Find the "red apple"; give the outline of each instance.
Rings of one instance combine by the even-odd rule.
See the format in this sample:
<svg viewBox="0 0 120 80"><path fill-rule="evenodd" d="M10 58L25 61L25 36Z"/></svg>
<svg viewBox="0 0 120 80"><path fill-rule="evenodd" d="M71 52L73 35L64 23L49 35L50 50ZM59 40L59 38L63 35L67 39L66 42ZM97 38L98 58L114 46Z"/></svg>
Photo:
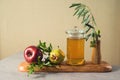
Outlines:
<svg viewBox="0 0 120 80"><path fill-rule="evenodd" d="M43 55L40 49L39 49L35 46L31 46L27 47L24 51L24 56L25 60L29 63L36 62L38 62L38 56L40 56L40 60L42 60L43 56Z"/></svg>

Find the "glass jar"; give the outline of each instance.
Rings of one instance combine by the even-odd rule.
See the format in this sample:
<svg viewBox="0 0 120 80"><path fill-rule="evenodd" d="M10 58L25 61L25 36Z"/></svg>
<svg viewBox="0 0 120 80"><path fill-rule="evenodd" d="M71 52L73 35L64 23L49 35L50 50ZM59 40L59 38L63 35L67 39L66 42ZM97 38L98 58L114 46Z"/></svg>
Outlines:
<svg viewBox="0 0 120 80"><path fill-rule="evenodd" d="M83 65L85 63L84 56L84 42L85 44L84 35L84 31L79 29L79 28L75 26L74 29L68 30L67 29L66 34L68 34L67 41L67 64L72 65Z"/></svg>

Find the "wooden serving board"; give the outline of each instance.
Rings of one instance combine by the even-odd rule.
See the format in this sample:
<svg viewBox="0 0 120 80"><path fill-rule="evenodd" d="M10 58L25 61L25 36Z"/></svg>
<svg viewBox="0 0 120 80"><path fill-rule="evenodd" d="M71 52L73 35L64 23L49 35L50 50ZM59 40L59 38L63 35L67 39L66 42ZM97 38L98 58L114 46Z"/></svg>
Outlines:
<svg viewBox="0 0 120 80"><path fill-rule="evenodd" d="M112 71L112 66L106 62L104 61L101 62L101 64L93 64L92 62L88 61L84 64L86 65L79 66L75 66L67 65L66 62L65 62L60 65L59 65L52 67L44 67L41 69L40 69L36 67L35 70L37 72L108 72ZM27 72L28 70L27 69L29 65L29 63L25 62L24 62L20 63L20 65L18 67L19 71L23 72Z"/></svg>

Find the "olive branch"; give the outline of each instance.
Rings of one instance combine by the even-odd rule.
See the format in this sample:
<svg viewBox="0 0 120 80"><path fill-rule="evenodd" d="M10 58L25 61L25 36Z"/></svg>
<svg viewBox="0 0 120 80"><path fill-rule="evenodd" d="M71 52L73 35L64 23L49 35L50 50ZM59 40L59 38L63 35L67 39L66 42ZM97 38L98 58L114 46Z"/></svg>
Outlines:
<svg viewBox="0 0 120 80"><path fill-rule="evenodd" d="M91 36L92 40L90 42L90 46L93 47L94 47L97 42L101 36L100 34L100 30L98 28L97 30L97 25L93 15L91 12L90 8L87 6L81 3L76 3L72 4L69 8L73 8L74 6L75 10L74 8L75 11L73 16L77 16L78 20L79 18L83 18L82 19L81 23L83 24L85 28L85 32L86 36L85 35L86 42Z"/></svg>

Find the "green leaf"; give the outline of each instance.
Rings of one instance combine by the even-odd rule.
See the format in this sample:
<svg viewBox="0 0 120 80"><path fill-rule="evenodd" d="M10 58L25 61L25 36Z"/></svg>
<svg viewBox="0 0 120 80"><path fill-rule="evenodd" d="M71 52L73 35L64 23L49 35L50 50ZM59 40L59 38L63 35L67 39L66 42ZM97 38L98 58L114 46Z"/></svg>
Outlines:
<svg viewBox="0 0 120 80"><path fill-rule="evenodd" d="M50 44L48 48L48 49L49 54L52 50L52 45Z"/></svg>
<svg viewBox="0 0 120 80"><path fill-rule="evenodd" d="M100 30L98 30L97 33L98 37L101 37L100 32Z"/></svg>
<svg viewBox="0 0 120 80"><path fill-rule="evenodd" d="M73 15L74 16L78 13L79 9L78 10L77 9Z"/></svg>
<svg viewBox="0 0 120 80"><path fill-rule="evenodd" d="M88 34L85 39L86 39L86 42L88 40L91 35L92 34Z"/></svg>
<svg viewBox="0 0 120 80"><path fill-rule="evenodd" d="M44 63L37 65L39 69L42 69L44 65L42 64Z"/></svg>
<svg viewBox="0 0 120 80"><path fill-rule="evenodd" d="M81 14L83 17L86 16L87 13L89 13L89 11L85 9L83 13L84 14Z"/></svg>
<svg viewBox="0 0 120 80"><path fill-rule="evenodd" d="M90 43L90 47L95 47L96 45L95 39L94 41L91 41Z"/></svg>
<svg viewBox="0 0 120 80"><path fill-rule="evenodd" d="M93 29L94 31L94 27L91 25L87 23L88 24L84 24L87 26Z"/></svg>
<svg viewBox="0 0 120 80"><path fill-rule="evenodd" d="M100 34L100 30L98 30L98 34Z"/></svg>
<svg viewBox="0 0 120 80"><path fill-rule="evenodd" d="M75 3L73 4L69 7L70 8L81 5L80 3Z"/></svg>
<svg viewBox="0 0 120 80"><path fill-rule="evenodd" d="M90 18L89 20L90 15L87 15L86 18L83 19L82 24L85 23L83 24L88 24L86 23L90 22Z"/></svg>
<svg viewBox="0 0 120 80"><path fill-rule="evenodd" d="M88 27L86 31L84 32L87 33L88 33L91 28Z"/></svg>
<svg viewBox="0 0 120 80"><path fill-rule="evenodd" d="M40 56L38 56L38 60L37 64L40 65L42 64L42 61L40 60Z"/></svg>
<svg viewBox="0 0 120 80"><path fill-rule="evenodd" d="M81 7L81 5L78 5L75 9L75 10L79 10Z"/></svg>
<svg viewBox="0 0 120 80"><path fill-rule="evenodd" d="M90 44L90 47L95 47L95 44Z"/></svg>
<svg viewBox="0 0 120 80"><path fill-rule="evenodd" d="M50 66L48 67L53 66L49 60L48 62L43 64L46 66Z"/></svg>
<svg viewBox="0 0 120 80"><path fill-rule="evenodd" d="M34 71L35 63L31 63L29 67L28 68L28 77L30 73L31 75Z"/></svg>
<svg viewBox="0 0 120 80"><path fill-rule="evenodd" d="M92 20L95 25L96 25L96 23L94 17L92 15Z"/></svg>
<svg viewBox="0 0 120 80"><path fill-rule="evenodd" d="M92 37L95 37L95 33L93 31L92 33Z"/></svg>
<svg viewBox="0 0 120 80"><path fill-rule="evenodd" d="M78 15L78 19L79 19L82 13L85 9L84 7L83 9L79 9L79 11L77 15Z"/></svg>

